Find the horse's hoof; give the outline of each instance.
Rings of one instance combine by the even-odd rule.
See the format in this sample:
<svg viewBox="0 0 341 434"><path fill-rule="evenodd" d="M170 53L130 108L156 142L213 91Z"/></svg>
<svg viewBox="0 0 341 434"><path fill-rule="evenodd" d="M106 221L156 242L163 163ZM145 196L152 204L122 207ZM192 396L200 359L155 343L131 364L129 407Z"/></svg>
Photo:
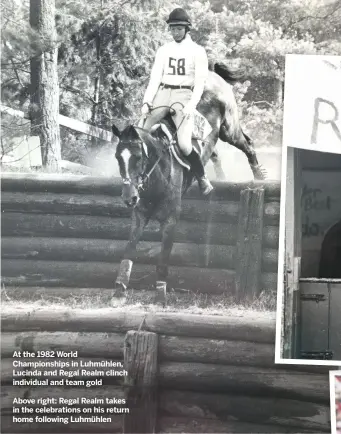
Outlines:
<svg viewBox="0 0 341 434"><path fill-rule="evenodd" d="M257 166L253 168L253 170L254 176L256 180L266 180L267 176L268 176L267 172L266 168L265 170L262 166Z"/></svg>

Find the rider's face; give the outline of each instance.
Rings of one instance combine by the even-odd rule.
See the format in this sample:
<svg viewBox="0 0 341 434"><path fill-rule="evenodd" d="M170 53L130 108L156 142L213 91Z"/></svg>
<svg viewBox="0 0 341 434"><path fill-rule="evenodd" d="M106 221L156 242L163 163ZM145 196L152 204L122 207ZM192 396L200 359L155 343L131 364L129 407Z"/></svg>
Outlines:
<svg viewBox="0 0 341 434"><path fill-rule="evenodd" d="M176 41L180 41L184 38L186 30L186 26L182 25L174 25L170 26L170 31L174 40Z"/></svg>

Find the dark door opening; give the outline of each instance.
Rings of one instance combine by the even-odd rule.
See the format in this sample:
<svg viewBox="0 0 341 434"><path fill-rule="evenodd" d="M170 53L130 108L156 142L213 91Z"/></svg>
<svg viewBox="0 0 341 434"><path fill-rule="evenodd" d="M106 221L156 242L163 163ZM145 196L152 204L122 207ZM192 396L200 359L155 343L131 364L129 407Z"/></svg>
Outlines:
<svg viewBox="0 0 341 434"><path fill-rule="evenodd" d="M319 271L319 278L328 278L341 279L341 221L337 222L326 234L322 244Z"/></svg>

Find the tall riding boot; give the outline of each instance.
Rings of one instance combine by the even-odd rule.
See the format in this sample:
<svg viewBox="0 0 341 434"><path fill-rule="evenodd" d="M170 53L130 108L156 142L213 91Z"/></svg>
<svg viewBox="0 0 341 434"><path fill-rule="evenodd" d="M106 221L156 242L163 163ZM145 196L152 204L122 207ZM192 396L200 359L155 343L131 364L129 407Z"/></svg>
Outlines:
<svg viewBox="0 0 341 434"><path fill-rule="evenodd" d="M200 189L203 195L206 195L210 193L213 189L213 187L210 182L207 178L205 174L204 167L202 163L201 159L198 153L194 150L192 150L191 154L189 154L186 158L189 162L191 166L191 168L198 182L199 186Z"/></svg>

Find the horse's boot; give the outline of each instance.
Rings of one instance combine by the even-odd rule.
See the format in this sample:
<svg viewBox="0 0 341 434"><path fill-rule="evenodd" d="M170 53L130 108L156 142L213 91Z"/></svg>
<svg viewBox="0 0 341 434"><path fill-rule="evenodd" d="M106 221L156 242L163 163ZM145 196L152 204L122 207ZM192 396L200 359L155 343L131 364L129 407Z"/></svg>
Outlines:
<svg viewBox="0 0 341 434"><path fill-rule="evenodd" d="M189 162L191 166L191 168L198 182L199 187L203 195L208 195L213 189L213 187L208 179L205 174L204 167L202 163L201 159L198 153L194 150L192 150L191 154L189 154L186 158Z"/></svg>

